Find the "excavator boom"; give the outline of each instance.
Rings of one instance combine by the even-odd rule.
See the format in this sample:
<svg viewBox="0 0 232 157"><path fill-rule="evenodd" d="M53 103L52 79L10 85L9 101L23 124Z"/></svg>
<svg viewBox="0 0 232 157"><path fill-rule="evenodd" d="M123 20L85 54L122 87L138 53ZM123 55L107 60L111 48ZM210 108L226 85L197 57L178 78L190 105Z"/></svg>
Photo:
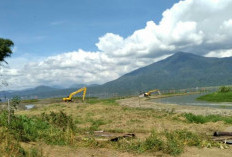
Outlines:
<svg viewBox="0 0 232 157"><path fill-rule="evenodd" d="M77 94L83 91L82 101L83 100L84 101L87 89L88 88L85 87L81 88L76 91L71 93L68 97L64 98L63 97L63 101L66 101L64 102L68 101L72 101L72 97Z"/></svg>
<svg viewBox="0 0 232 157"><path fill-rule="evenodd" d="M159 90L160 89L153 89L155 90L151 90L143 94L145 95L142 96L147 97L151 96L151 93L158 92L160 96L160 94L161 94Z"/></svg>

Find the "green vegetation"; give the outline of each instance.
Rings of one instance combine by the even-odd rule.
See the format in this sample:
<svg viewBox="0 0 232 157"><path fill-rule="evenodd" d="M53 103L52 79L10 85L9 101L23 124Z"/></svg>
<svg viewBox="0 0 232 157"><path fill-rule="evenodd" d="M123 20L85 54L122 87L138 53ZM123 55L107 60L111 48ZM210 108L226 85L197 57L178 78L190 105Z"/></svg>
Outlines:
<svg viewBox="0 0 232 157"><path fill-rule="evenodd" d="M47 143L52 144L58 144L62 145L66 144L71 143L69 140L69 136L73 136L71 135L74 134L75 126L74 126L72 118L61 111L58 113L51 112L50 114L45 114L45 113L37 117L30 118L24 115L20 115L18 116L14 115L11 117L11 121L9 125L7 121L8 113L7 111L2 111L0 114L0 127L5 127L7 128L9 133L13 135L15 139L22 142L26 142L43 140Z"/></svg>
<svg viewBox="0 0 232 157"><path fill-rule="evenodd" d="M210 94L204 95L196 99L200 100L212 102L232 102L232 91L231 87L227 87L223 86L224 87L220 87L218 91Z"/></svg>
<svg viewBox="0 0 232 157"><path fill-rule="evenodd" d="M199 56L189 53L185 53L179 52L159 62L154 63L126 74L121 77L120 78L103 85L91 87L91 91L95 94L103 93L107 91L109 93L117 93L120 95L137 95L140 90L147 91L154 87L161 90L173 88L174 89L183 89L196 87L217 86L221 84L230 84L232 75L231 71L232 63L231 59L219 58L210 58Z"/></svg>
<svg viewBox="0 0 232 157"><path fill-rule="evenodd" d="M26 150L19 144L19 140L13 135L9 129L9 128L0 126L0 154L1 156L24 157L42 157L43 155L41 151L38 148L32 147Z"/></svg>
<svg viewBox="0 0 232 157"><path fill-rule="evenodd" d="M12 54L12 50L11 49L13 45L14 47L14 44L11 40L7 39L0 38L0 62L5 61L4 59L7 57L8 57Z"/></svg>
<svg viewBox="0 0 232 157"><path fill-rule="evenodd" d="M187 113L183 115L186 119L187 122L192 123L198 123L203 124L209 122L215 122L222 121L228 124L232 124L232 116L227 116L227 117L219 115L209 115L205 116L201 115L195 115L191 113Z"/></svg>
<svg viewBox="0 0 232 157"><path fill-rule="evenodd" d="M177 155L181 154L184 150L185 146L190 146L205 147L209 144L212 146L218 146L218 144L198 134L185 130L177 130L173 131L166 131L159 133L155 132L157 131L152 131L152 132L149 137L148 137L143 141L137 139L133 139L129 141L122 140L116 144L118 148L123 150L130 151L138 153L151 152L157 152L161 151L164 153L176 156Z"/></svg>
<svg viewBox="0 0 232 157"><path fill-rule="evenodd" d="M24 149L20 146L18 141L10 134L9 133L7 128L3 127L1 127L0 132L0 154L4 156L6 155L13 156L24 156L26 153Z"/></svg>
<svg viewBox="0 0 232 157"><path fill-rule="evenodd" d="M218 92L223 93L231 92L232 90L232 88L230 87L229 87L224 86L220 87Z"/></svg>
<svg viewBox="0 0 232 157"><path fill-rule="evenodd" d="M115 101L119 99L117 98L113 98L103 99L93 98L91 99L87 99L86 102L90 104L95 104L99 103L107 105L117 105L119 104Z"/></svg>
<svg viewBox="0 0 232 157"><path fill-rule="evenodd" d="M37 99L30 99L28 100L23 100L20 102L25 103L35 103L40 101Z"/></svg>
<svg viewBox="0 0 232 157"><path fill-rule="evenodd" d="M26 151L19 145L19 142L35 142L42 141L48 144L57 145L72 145L74 139L76 126L74 125L72 117L67 115L61 111L57 113L51 111L49 115L44 113L39 116L30 118L24 115L12 115L11 118L10 124L8 124L8 111L1 111L0 116L0 126L1 132L5 133L0 135L1 142L0 144L4 145L5 150L0 150L0 152L7 153L8 148L14 149L12 156L42 156L41 152L34 148L30 150ZM13 151L9 150L11 152Z"/></svg>

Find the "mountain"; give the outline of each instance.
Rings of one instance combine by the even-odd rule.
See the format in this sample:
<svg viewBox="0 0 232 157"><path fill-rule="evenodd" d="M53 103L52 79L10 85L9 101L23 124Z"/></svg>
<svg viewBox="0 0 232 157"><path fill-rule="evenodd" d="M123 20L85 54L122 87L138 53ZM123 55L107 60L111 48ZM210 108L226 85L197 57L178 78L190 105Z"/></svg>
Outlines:
<svg viewBox="0 0 232 157"><path fill-rule="evenodd" d="M232 57L224 58L212 58L204 57L188 53L179 52L161 61L152 64L142 68L136 70L126 74L119 78L115 80L93 88L89 89L89 92L98 93L104 93L102 92L111 93L117 93L121 95L128 95L137 93L140 91L146 91L152 89L180 89L196 87L207 86L225 85L232 84Z"/></svg>
<svg viewBox="0 0 232 157"><path fill-rule="evenodd" d="M52 93L53 93L60 90L60 89L47 86L38 86L38 87L22 90L17 91L13 91L9 92L3 91L0 92L0 97L3 98L6 96L9 97L17 96L29 98L36 97L38 97L43 98L48 96L45 94Z"/></svg>
<svg viewBox="0 0 232 157"><path fill-rule="evenodd" d="M137 94L141 91L145 91L153 89L180 89L200 87L209 86L216 86L227 85L232 84L232 57L224 58L212 58L204 57L188 53L179 52L163 60L138 69L126 74L115 80L106 83L102 85L93 85L87 86L87 96L96 96L103 97L112 96L114 92L114 94L119 96ZM70 93L78 89L79 85L74 85L75 88L61 89L54 88L46 86L40 86L33 89L29 89L21 91L13 92L3 92L3 93L11 95L26 96L29 98L36 96L40 98L59 96L66 96ZM80 86L81 89L84 84Z"/></svg>
<svg viewBox="0 0 232 157"><path fill-rule="evenodd" d="M91 87L98 86L98 84L89 84L91 85L83 84L71 84L73 85L69 86L69 88L78 88L87 87Z"/></svg>
<svg viewBox="0 0 232 157"><path fill-rule="evenodd" d="M88 86L85 84L71 84L73 85L69 86L69 88L80 88Z"/></svg>

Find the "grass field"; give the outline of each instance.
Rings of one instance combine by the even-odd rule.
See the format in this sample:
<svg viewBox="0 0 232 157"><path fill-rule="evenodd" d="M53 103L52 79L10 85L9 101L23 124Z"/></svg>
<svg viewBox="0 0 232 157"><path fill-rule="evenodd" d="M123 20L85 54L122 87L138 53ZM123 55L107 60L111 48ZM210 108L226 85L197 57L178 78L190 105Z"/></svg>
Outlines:
<svg viewBox="0 0 232 157"><path fill-rule="evenodd" d="M212 102L232 102L232 91L227 91L229 92L215 92L210 94L204 95L198 98L198 100L200 100Z"/></svg>
<svg viewBox="0 0 232 157"><path fill-rule="evenodd" d="M127 153L126 156L153 156L157 155L166 156L175 156L185 153L185 149L193 147L200 148L228 148L224 144L213 141L210 136L215 130L219 131L229 126L232 122L232 117L227 117L216 115L205 116L201 115L175 113L175 111L163 110L162 111L148 108L135 108L119 105L118 99L104 99L100 100L95 98L90 98L84 103L65 103L52 100L41 104L34 100L36 107L30 110L18 110L13 117L10 125L7 124L7 118L8 114L5 110L0 112L0 146L1 144L0 154L14 156L52 156L63 149L66 150L59 154L59 156L67 156L70 152L73 152L87 149L87 153L83 153L82 156L89 156L89 153L96 154L93 150L104 150L100 156L109 156L111 152L118 154L117 156ZM110 142L109 139L126 134L131 133L135 134L135 138L123 138L116 142ZM103 132L106 136L99 136L96 132Z"/></svg>

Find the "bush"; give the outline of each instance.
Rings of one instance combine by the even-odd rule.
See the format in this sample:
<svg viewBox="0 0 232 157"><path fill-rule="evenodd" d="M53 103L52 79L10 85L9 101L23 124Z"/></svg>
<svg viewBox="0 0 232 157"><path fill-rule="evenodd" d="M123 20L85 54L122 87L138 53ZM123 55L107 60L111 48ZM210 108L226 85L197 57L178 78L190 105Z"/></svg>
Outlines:
<svg viewBox="0 0 232 157"><path fill-rule="evenodd" d="M200 136L186 130L178 130L174 131L167 131L160 133L156 133L154 130L149 137L147 137L145 141L135 140L137 139L132 139L128 141L126 139L122 140L117 143L117 147L124 150L129 151L138 152L136 153L141 153L149 151L152 152L156 152L161 151L167 154L175 155L179 155L180 154L184 151L184 147L187 146L202 146L204 139Z"/></svg>
<svg viewBox="0 0 232 157"><path fill-rule="evenodd" d="M74 131L75 129L75 127L74 122L72 117L67 115L67 114L62 111L61 111L58 113L56 113L52 111L53 112L49 112L51 113L49 114L42 113L41 116L42 120L48 122L50 124L60 128L63 130L65 130L69 128L70 129Z"/></svg>
<svg viewBox="0 0 232 157"><path fill-rule="evenodd" d="M226 93L232 91L231 88L232 87L229 87L223 86L219 88L219 92L224 93Z"/></svg>
<svg viewBox="0 0 232 157"><path fill-rule="evenodd" d="M159 151L163 149L164 147L164 143L159 137L158 139L158 134L154 131L152 131L151 135L147 138L146 139L143 144L144 150L148 150Z"/></svg>
<svg viewBox="0 0 232 157"><path fill-rule="evenodd" d="M20 146L18 141L15 139L13 135L9 134L9 130L7 128L3 127L1 128L0 129L0 155L3 156L17 156L19 157L26 156L26 151Z"/></svg>
<svg viewBox="0 0 232 157"><path fill-rule="evenodd" d="M175 155L177 155L183 152L184 146L183 139L180 138L180 136L175 136L178 135L174 132L175 133L167 132L166 131L165 135L167 139L166 146L164 149L164 152L168 154Z"/></svg>
<svg viewBox="0 0 232 157"><path fill-rule="evenodd" d="M63 112L62 111L58 113L52 112L48 114L43 113L40 117L34 117L30 118L26 116L17 116L13 115L11 118L11 123L9 124L7 123L8 117L8 112L3 110L0 114L0 126L4 126L4 127L8 128L9 133L13 135L18 141L27 142L32 141L43 140L47 143L52 144L65 145L74 143L75 127L72 117L67 115Z"/></svg>
<svg viewBox="0 0 232 157"><path fill-rule="evenodd" d="M75 132L76 128L74 124L73 118L62 111L61 111L57 113L55 112L50 112L50 114L48 114L42 113L40 118L42 119L40 120L47 122L50 126L49 128L45 130L41 133L42 139L44 139L46 143L50 144L59 145L69 145L74 143Z"/></svg>
<svg viewBox="0 0 232 157"><path fill-rule="evenodd" d="M29 118L26 116L18 116L12 115L10 124L8 124L8 112L6 111L2 111L0 114L0 126L3 126L8 128L10 133L15 136L15 138L19 140L20 141L26 142L31 141L35 141L39 136L39 131L42 130L49 128L49 124L37 118Z"/></svg>
<svg viewBox="0 0 232 157"><path fill-rule="evenodd" d="M165 132L165 136L167 139L166 148L165 146L164 152L173 155L177 155L183 152L185 146L201 146L203 141L203 138L200 136L189 131L185 130L175 130L177 131L169 132Z"/></svg>

